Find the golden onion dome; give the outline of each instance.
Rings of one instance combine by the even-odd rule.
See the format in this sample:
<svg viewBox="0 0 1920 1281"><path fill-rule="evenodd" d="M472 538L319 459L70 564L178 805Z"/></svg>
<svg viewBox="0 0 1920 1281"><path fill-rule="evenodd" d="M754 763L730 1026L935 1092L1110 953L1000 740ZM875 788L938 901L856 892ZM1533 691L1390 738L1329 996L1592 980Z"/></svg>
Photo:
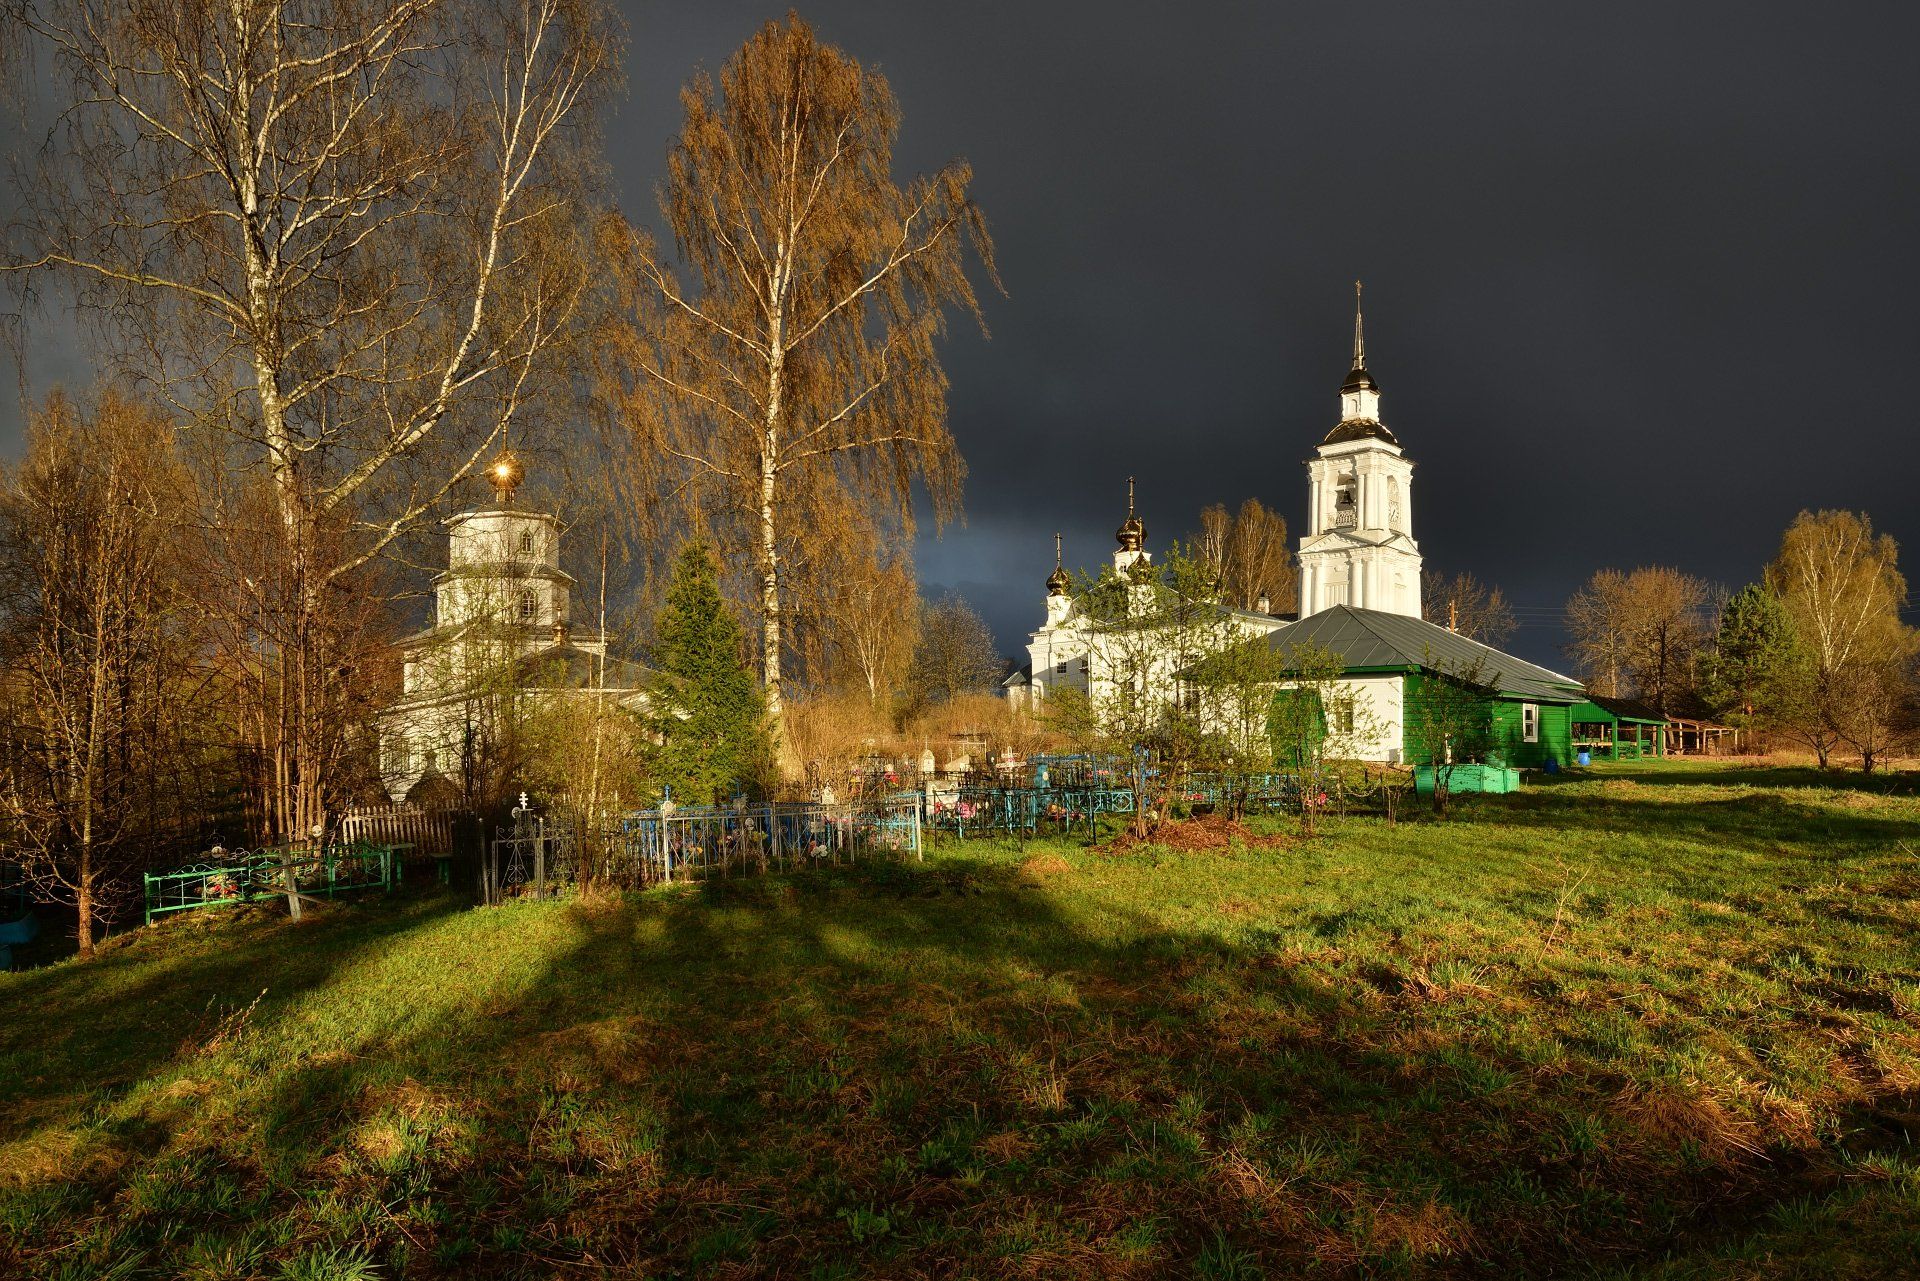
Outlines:
<svg viewBox="0 0 1920 1281"><path fill-rule="evenodd" d="M518 487L525 478L525 467L519 456L510 450L503 450L486 468L486 479L494 490L498 501L504 505L512 502Z"/></svg>
<svg viewBox="0 0 1920 1281"><path fill-rule="evenodd" d="M1071 579L1064 567L1057 564L1055 569L1049 576L1046 581L1049 596L1068 596L1071 585Z"/></svg>

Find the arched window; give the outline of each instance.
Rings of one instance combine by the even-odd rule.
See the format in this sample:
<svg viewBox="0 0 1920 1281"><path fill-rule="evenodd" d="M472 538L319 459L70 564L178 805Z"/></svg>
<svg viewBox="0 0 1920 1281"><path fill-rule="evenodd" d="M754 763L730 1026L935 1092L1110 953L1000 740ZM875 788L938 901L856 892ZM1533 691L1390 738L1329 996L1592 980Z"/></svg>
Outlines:
<svg viewBox="0 0 1920 1281"><path fill-rule="evenodd" d="M529 588L521 590L518 601L518 614L521 622L533 622L536 616L537 603L534 591Z"/></svg>
<svg viewBox="0 0 1920 1281"><path fill-rule="evenodd" d="M526 529L521 532L519 539L519 553L524 556L531 556L534 551L534 535L532 529Z"/></svg>

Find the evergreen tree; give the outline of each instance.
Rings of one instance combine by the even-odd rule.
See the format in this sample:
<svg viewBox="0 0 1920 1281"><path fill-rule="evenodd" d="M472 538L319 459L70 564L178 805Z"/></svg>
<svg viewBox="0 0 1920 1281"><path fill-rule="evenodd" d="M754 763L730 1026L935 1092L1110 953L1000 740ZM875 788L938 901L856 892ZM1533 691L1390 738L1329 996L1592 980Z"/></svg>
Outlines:
<svg viewBox="0 0 1920 1281"><path fill-rule="evenodd" d="M1784 600L1763 584L1753 584L1733 595L1726 606L1710 652L1701 658L1699 668L1701 695L1711 709L1742 728L1755 728L1786 719L1803 696L1809 670L1808 657Z"/></svg>
<svg viewBox="0 0 1920 1281"><path fill-rule="evenodd" d="M771 773L772 752L765 701L759 684L746 664L743 630L720 594L715 561L704 544L686 546L676 560L666 599L657 621L656 648L660 677L653 694L655 729L661 740L653 758L654 774L680 804L704 804L728 800L740 787L751 793L763 792Z"/></svg>

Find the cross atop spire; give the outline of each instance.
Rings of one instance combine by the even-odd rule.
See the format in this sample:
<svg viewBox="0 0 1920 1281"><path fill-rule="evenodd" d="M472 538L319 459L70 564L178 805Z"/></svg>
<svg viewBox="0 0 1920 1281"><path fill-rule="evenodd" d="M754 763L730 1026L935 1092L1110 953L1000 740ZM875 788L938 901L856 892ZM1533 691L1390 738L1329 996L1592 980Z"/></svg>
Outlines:
<svg viewBox="0 0 1920 1281"><path fill-rule="evenodd" d="M1053 572L1046 581L1049 597L1062 597L1067 595L1071 586L1071 579L1064 570L1061 533L1055 532L1056 564Z"/></svg>
<svg viewBox="0 0 1920 1281"><path fill-rule="evenodd" d="M1362 283L1357 279L1354 283L1356 305L1354 335L1353 368L1358 370L1365 369L1365 354L1362 319Z"/></svg>
<svg viewBox="0 0 1920 1281"><path fill-rule="evenodd" d="M1135 514L1135 477L1129 476L1128 484L1127 516L1120 528L1116 531L1116 537L1123 552L1139 552L1143 545L1146 531L1143 523Z"/></svg>
<svg viewBox="0 0 1920 1281"><path fill-rule="evenodd" d="M1355 280L1355 312L1352 368L1342 388L1343 401L1348 401L1353 393L1364 391L1377 395L1378 389L1366 367L1362 306L1362 283ZM1374 418L1377 413L1371 404L1351 401L1344 406L1343 418Z"/></svg>

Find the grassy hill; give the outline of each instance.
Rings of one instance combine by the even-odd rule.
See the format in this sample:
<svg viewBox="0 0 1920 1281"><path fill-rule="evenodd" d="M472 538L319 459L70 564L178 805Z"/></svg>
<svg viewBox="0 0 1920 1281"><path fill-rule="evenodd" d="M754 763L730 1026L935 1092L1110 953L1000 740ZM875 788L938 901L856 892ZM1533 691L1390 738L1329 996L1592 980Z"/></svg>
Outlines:
<svg viewBox="0 0 1920 1281"><path fill-rule="evenodd" d="M1164 846L973 843L934 851L923 866L886 865L669 889L622 901L467 910L441 894L361 903L294 925L265 913L204 916L143 933L92 962L0 977L0 1276L999 1276L1913 1276L1920 1268L1920 808L1913 776L1836 789L1836 776L1673 766L1615 770L1464 803L1450 822L1341 820L1307 843L1276 822L1239 835L1195 825Z"/></svg>

